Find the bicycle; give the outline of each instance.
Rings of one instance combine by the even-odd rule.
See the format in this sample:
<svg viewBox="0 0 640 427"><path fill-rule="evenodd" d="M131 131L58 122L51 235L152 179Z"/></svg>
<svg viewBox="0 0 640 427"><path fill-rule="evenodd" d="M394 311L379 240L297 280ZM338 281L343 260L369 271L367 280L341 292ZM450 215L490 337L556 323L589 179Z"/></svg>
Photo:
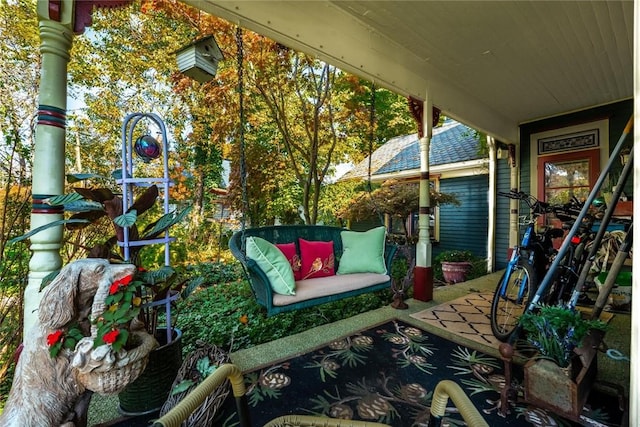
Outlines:
<svg viewBox="0 0 640 427"><path fill-rule="evenodd" d="M520 245L514 248L505 272L498 283L492 300L490 318L491 328L495 337L502 341L507 341L517 326L519 317L521 316L537 289L537 278L545 274L551 258L554 254L553 239L564 236L564 230L557 228L549 228L538 234L535 229L538 217L544 214L555 212L562 212L564 208L539 201L533 196L523 192L511 191L507 193L499 192L498 195L522 201L528 206L531 213L529 220L526 225Z"/></svg>
<svg viewBox="0 0 640 427"><path fill-rule="evenodd" d="M558 269L554 271L548 289L542 294L541 302L550 305L563 305L568 303L572 296L572 292L576 289L580 276L587 260L588 253L585 249L594 241L595 234L593 227L598 215L597 213L587 213L579 224L576 234L570 238L567 250L558 264ZM569 230L575 222L578 215L583 205L574 197L570 203L563 206L562 212L556 211L556 216L563 220L563 230ZM585 299L579 301L583 303L592 303L584 293L580 293ZM554 260L556 253L549 261Z"/></svg>

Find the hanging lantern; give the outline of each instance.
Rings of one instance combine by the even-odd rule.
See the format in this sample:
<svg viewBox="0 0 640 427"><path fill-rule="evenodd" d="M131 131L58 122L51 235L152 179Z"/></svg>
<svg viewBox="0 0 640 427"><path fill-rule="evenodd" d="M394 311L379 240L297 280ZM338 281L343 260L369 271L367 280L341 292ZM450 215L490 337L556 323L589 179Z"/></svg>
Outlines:
<svg viewBox="0 0 640 427"><path fill-rule="evenodd" d="M177 62L180 72L202 83L209 81L215 76L217 70L218 62L224 59L223 55L212 35L200 39L176 52L177 54Z"/></svg>
<svg viewBox="0 0 640 427"><path fill-rule="evenodd" d="M134 144L134 149L137 155L145 162L149 162L159 157L162 151L161 147L159 143L156 139L149 135L143 135L136 140Z"/></svg>

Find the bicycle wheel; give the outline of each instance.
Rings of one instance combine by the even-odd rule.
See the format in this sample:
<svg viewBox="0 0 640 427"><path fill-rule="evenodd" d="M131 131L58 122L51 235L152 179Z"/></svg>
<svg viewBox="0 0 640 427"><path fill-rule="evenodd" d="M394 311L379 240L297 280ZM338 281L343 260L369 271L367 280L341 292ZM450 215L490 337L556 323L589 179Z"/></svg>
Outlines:
<svg viewBox="0 0 640 427"><path fill-rule="evenodd" d="M498 283L492 301L490 318L492 331L495 337L501 341L506 342L512 334L518 323L519 318L525 310L532 296L534 295L536 287L535 275L530 263L521 261L512 268L507 270Z"/></svg>

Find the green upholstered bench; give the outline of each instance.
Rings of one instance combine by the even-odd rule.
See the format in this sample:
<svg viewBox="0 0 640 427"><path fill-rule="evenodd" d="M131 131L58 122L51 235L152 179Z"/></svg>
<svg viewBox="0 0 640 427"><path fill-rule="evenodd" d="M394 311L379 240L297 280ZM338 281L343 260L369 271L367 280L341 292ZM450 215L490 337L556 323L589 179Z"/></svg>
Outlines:
<svg viewBox="0 0 640 427"><path fill-rule="evenodd" d="M341 274L333 276L309 279L296 281L296 295L282 295L274 292L265 273L254 260L246 256L242 239L251 236L259 237L275 244L298 242L298 237L310 241L333 241L335 260L335 270L337 271L343 250L341 232L348 229L338 227L315 225L283 225L254 228L248 229L234 233L229 243L229 247L232 253L241 263L247 275L257 302L266 308L268 316L283 312L296 310L384 289L390 289L391 281L389 273L391 269L391 263L398 247L387 242L385 246L384 260L388 274L366 273Z"/></svg>

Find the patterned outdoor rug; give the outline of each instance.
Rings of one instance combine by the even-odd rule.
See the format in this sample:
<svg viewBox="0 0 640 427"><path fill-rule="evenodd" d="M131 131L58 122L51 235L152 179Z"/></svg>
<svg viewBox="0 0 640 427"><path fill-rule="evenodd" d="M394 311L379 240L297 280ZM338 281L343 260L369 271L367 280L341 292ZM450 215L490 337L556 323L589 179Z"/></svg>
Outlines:
<svg viewBox="0 0 640 427"><path fill-rule="evenodd" d="M472 293L456 299L410 315L412 317L444 331L448 334L453 334L497 349L501 342L492 334L490 323L490 315L493 292L485 293ZM605 322L609 322L613 318L614 314L607 312L602 312L600 319ZM590 314L592 308L582 307L576 307L580 310Z"/></svg>
<svg viewBox="0 0 640 427"><path fill-rule="evenodd" d="M490 323L490 312L493 293L472 293L456 299L416 313L411 314L412 317L452 334L458 335L473 341L496 348L499 346L500 342L492 333Z"/></svg>
<svg viewBox="0 0 640 427"><path fill-rule="evenodd" d="M498 415L500 391L504 383L503 364L500 360L444 339L402 322L395 320L337 339L318 349L244 374L247 390L252 425L262 425L278 416L294 414L383 422L392 426L410 427L427 425L433 390L441 379L451 379L461 385L490 426L569 426L580 425L561 418L547 411L522 402L510 404L510 414L505 418ZM589 411L591 417L600 420L602 426L619 425L621 416L614 398L607 399L592 392L590 399L599 406ZM233 401L229 399L215 426L236 427L238 422ZM464 424L456 409L452 406L447 409L448 426L460 426ZM521 378L521 372L515 372L516 378Z"/></svg>

